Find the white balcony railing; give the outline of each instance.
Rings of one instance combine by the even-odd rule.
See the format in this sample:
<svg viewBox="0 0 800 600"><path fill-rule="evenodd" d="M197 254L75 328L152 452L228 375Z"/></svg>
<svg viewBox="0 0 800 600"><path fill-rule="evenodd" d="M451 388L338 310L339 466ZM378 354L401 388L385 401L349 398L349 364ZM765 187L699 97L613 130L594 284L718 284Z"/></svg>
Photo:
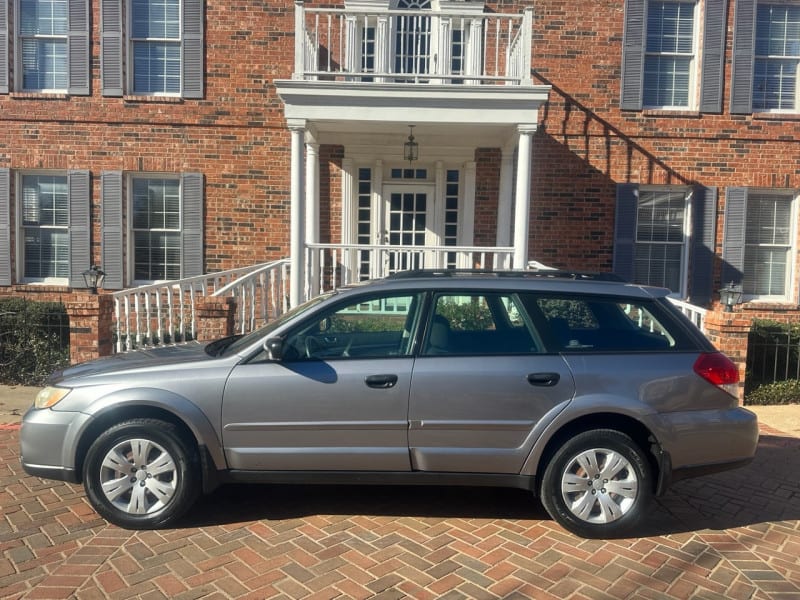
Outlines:
<svg viewBox="0 0 800 600"><path fill-rule="evenodd" d="M306 7L302 1L295 2L295 79L355 81L384 83L481 84L531 85L532 9L527 8L520 14L482 13L450 11L444 13L428 10L394 10L372 11Z"/></svg>
<svg viewBox="0 0 800 600"><path fill-rule="evenodd" d="M306 283L305 292L306 297L368 279L381 278L399 270L422 269L468 268L483 269L511 269L514 251L514 247L413 246L319 244L307 244L305 260Z"/></svg>
<svg viewBox="0 0 800 600"><path fill-rule="evenodd" d="M688 317L691 321L700 331L705 332L705 318L708 311L705 309L682 300L672 298L668 298L682 313Z"/></svg>
<svg viewBox="0 0 800 600"><path fill-rule="evenodd" d="M196 339L197 333L196 303L198 298L209 296L234 297L236 302L235 330L240 333L251 331L270 319L276 317L287 309L289 259L283 260L189 278L133 288L113 293L114 303L114 352L121 352L150 347L184 342Z"/></svg>

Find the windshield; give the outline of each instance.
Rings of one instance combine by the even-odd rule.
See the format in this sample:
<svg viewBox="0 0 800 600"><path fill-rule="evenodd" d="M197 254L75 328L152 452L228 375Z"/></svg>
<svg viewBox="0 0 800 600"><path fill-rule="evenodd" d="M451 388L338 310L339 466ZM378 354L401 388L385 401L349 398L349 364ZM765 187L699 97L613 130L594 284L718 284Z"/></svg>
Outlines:
<svg viewBox="0 0 800 600"><path fill-rule="evenodd" d="M258 329L244 336L237 339L220 351L219 356L234 354L253 344L258 340L267 336L272 332L291 319L305 312L318 304L334 295L337 292L331 292L316 297L290 310Z"/></svg>

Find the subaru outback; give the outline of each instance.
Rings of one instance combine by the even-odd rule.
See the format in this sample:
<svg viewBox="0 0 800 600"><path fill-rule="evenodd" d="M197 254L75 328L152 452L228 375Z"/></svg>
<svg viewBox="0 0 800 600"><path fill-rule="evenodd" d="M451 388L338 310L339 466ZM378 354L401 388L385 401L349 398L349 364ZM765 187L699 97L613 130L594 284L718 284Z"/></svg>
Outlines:
<svg viewBox="0 0 800 600"><path fill-rule="evenodd" d="M511 486L535 493L549 514L566 529L584 537L612 537L634 532L651 499L679 479L741 466L753 458L759 436L755 415L737 405L738 371L668 299L669 290L622 283L607 277L560 273L442 271L404 273L318 296L250 334L214 341L124 353L67 368L53 376L24 417L21 433L21 461L27 474L84 484L90 504L108 521L129 529L157 528L174 524L202 494L225 482L401 484Z"/></svg>

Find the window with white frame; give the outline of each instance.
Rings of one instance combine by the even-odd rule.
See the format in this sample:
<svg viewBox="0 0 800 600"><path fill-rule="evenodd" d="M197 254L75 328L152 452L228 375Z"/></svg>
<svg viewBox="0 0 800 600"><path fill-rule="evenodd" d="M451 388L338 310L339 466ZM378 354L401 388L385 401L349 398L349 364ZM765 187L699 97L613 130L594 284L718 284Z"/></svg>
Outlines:
<svg viewBox="0 0 800 600"><path fill-rule="evenodd" d="M69 86L68 51L68 0L19 0L19 63L21 67L21 89L27 91L66 91Z"/></svg>
<svg viewBox="0 0 800 600"><path fill-rule="evenodd" d="M792 111L798 109L797 91L798 68L800 68L800 5L784 4L768 4L758 3L756 11L756 29L753 82L753 111L786 110Z"/></svg>
<svg viewBox="0 0 800 600"><path fill-rule="evenodd" d="M69 277L70 240L69 235L69 191L67 175L43 174L21 174L18 180L19 191L20 222L23 241L21 245L23 277L25 281L42 281L65 280Z"/></svg>
<svg viewBox="0 0 800 600"><path fill-rule="evenodd" d="M687 108L692 106L695 64L695 24L696 2L672 2L650 0L647 5L647 18L644 71L643 76L643 103L644 107Z"/></svg>
<svg viewBox="0 0 800 600"><path fill-rule="evenodd" d="M159 281L177 279L181 278L181 178L161 177L136 177L131 177L130 186L134 281Z"/></svg>
<svg viewBox="0 0 800 600"><path fill-rule="evenodd" d="M684 290L686 248L687 192L679 189L653 190L642 189L639 193L639 198L636 211L636 221L634 255L634 279L636 283L664 287L681 294Z"/></svg>
<svg viewBox="0 0 800 600"><path fill-rule="evenodd" d="M131 72L133 94L181 94L181 0L131 0L131 54L133 61Z"/></svg>
<svg viewBox="0 0 800 600"><path fill-rule="evenodd" d="M750 192L748 196L745 223L745 246L744 250L743 291L747 296L784 298L787 294L791 272L792 240L792 213L793 197L792 193Z"/></svg>

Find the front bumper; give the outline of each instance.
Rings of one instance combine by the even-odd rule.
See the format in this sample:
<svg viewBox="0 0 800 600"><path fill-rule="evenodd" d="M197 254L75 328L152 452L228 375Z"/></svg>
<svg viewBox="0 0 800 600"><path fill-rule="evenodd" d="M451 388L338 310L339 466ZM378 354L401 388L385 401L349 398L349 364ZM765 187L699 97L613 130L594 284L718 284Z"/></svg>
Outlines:
<svg viewBox="0 0 800 600"><path fill-rule="evenodd" d="M89 416L82 413L57 411L49 409L31 409L24 416L20 433L21 463L26 473L40 477L76 483L80 482L80 475L76 467L75 460L79 433Z"/></svg>

